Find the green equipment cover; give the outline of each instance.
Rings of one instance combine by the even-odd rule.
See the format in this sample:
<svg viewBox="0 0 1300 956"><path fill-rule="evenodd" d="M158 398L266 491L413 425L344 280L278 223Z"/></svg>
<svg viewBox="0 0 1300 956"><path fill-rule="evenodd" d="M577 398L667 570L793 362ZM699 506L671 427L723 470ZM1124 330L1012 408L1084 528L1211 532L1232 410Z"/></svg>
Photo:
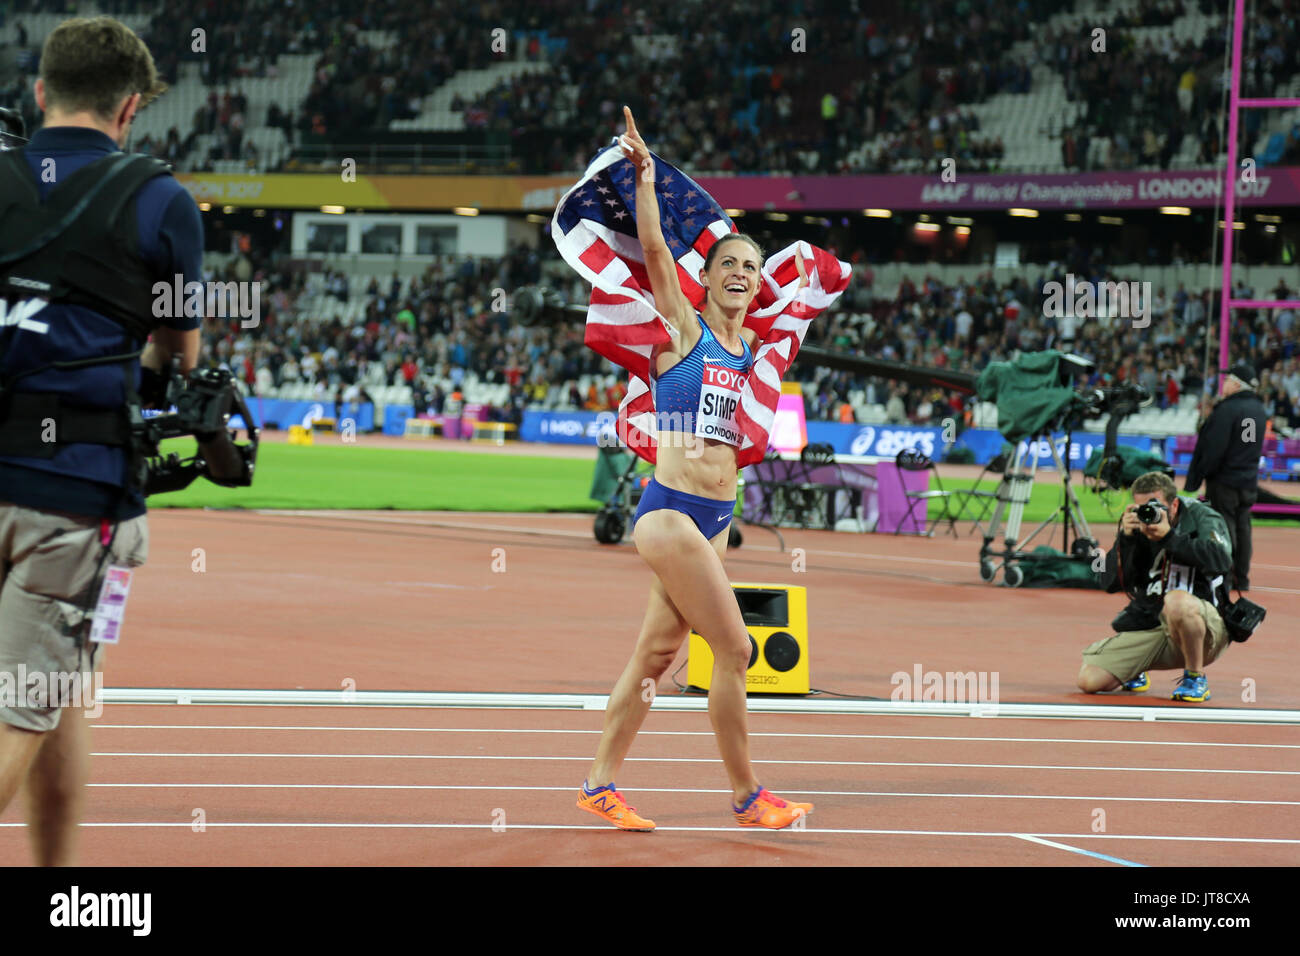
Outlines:
<svg viewBox="0 0 1300 956"><path fill-rule="evenodd" d="M1161 456L1126 445L1117 445L1114 452L1121 462L1120 487L1127 488L1141 475L1154 471L1174 477L1175 471ZM1094 449L1084 468L1084 476L1097 478L1103 459L1103 449Z"/></svg>
<svg viewBox="0 0 1300 956"><path fill-rule="evenodd" d="M998 430L1008 441L1015 442L1041 434L1075 399L1075 391L1063 385L1060 366L1063 356L1058 350L1023 354L1010 362L992 362L980 375L975 386L980 400L996 402L998 410Z"/></svg>
<svg viewBox="0 0 1300 956"><path fill-rule="evenodd" d="M619 479L627 470L635 456L629 451L614 445L603 445L599 447L594 471L592 485L589 497L602 502L608 502L615 490Z"/></svg>
<svg viewBox="0 0 1300 956"><path fill-rule="evenodd" d="M1017 562L1024 575L1022 587L1041 587L1100 588L1098 577L1092 570L1091 561L1074 558L1048 546L1039 546L1031 553L1035 557Z"/></svg>

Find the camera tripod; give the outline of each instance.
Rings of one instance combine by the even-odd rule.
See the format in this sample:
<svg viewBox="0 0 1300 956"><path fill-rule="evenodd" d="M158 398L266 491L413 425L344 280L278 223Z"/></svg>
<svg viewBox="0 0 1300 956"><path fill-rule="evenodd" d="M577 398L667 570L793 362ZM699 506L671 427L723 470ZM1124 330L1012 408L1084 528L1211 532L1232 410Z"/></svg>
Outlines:
<svg viewBox="0 0 1300 956"><path fill-rule="evenodd" d="M991 584L999 569L1003 569L1005 586L1020 587L1025 577L1019 562L1038 560L1040 556L1027 551L1031 541L1059 519L1063 526L1063 552L1077 559L1089 559L1096 545L1072 486L1068 466L1072 434L1067 427L1065 434L1065 461L1048 431L1017 445L1014 458L1005 471L996 493L997 503L991 522L984 536L979 558L980 578ZM1023 540L1018 540L1025 507L1029 503L1037 472L1038 456L1032 452L1036 442L1045 437L1063 484L1062 505ZM1006 517L1003 551L994 550L992 546ZM1026 467L1026 456L1031 459Z"/></svg>

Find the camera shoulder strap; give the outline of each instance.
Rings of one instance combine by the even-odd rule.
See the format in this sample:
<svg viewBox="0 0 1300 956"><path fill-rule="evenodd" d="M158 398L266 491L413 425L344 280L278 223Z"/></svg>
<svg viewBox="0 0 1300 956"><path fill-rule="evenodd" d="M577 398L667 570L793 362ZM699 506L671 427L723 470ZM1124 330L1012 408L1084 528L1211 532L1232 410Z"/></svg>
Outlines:
<svg viewBox="0 0 1300 956"><path fill-rule="evenodd" d="M82 167L61 185L69 189L55 189L45 207L48 213L58 217L26 245L0 252L0 266L6 266L27 258L48 246L69 228L86 210L103 189L125 171L132 161L131 154L112 154ZM31 203L41 205L39 192L32 180L23 149L0 153L0 162L9 168L3 170L8 181L17 184L18 191L10 194L10 200L0 212L7 213L14 207ZM71 187L79 186L83 179L93 184L77 198L77 190Z"/></svg>
<svg viewBox="0 0 1300 956"><path fill-rule="evenodd" d="M120 324L132 338L144 340L158 323L152 320L152 270L139 256L133 198L148 179L172 173L170 166L150 156L124 153L108 154L85 165L60 181L42 202L23 150L0 153L0 177L7 185L0 203L0 295L39 296L55 303L85 306Z"/></svg>

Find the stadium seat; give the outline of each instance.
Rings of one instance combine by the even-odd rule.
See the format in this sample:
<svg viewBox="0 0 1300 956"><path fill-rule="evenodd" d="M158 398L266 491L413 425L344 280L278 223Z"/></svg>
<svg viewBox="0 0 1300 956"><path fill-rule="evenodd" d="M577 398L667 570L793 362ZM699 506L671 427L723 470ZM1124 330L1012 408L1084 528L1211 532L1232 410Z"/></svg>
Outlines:
<svg viewBox="0 0 1300 956"><path fill-rule="evenodd" d="M484 69L458 71L450 80L423 100L420 113L416 118L394 120L390 125L391 130L462 130L466 128L463 111L451 111L451 104L457 95L468 102L480 97L499 83L544 68L540 64L524 60L495 63Z"/></svg>

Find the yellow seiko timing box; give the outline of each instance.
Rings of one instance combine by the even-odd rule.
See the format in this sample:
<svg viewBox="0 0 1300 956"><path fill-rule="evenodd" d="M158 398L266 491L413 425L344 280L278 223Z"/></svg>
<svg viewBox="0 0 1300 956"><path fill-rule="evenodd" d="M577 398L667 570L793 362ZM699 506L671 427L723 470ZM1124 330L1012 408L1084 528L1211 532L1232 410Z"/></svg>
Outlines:
<svg viewBox="0 0 1300 956"><path fill-rule="evenodd" d="M751 641L751 656L746 681L748 694L808 694L810 690L806 595L806 587L774 584L748 584L734 583L732 587ZM694 688L709 690L714 659L705 639L693 630L689 634L687 684Z"/></svg>

